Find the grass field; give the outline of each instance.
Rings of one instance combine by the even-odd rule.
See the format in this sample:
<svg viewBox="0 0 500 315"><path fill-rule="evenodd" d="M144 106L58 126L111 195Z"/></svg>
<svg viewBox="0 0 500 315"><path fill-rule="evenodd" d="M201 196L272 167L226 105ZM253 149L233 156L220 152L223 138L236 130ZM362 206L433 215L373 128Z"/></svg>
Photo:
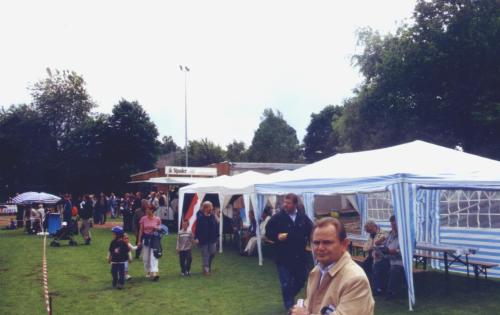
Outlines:
<svg viewBox="0 0 500 315"><path fill-rule="evenodd" d="M134 277L122 291L112 290L109 266L106 262L106 251L112 234L107 229L93 229L93 244L88 246L48 248L49 289L52 294L54 314L174 314L281 315L285 313L282 307L278 280L274 265L269 259L265 260L264 266L258 267L256 257L242 257L230 249L216 257L213 276L206 278L201 273L199 250L194 249L193 274L190 278L181 277L175 250L175 235L168 236L164 241L164 256L160 260L160 270L161 278L159 282L151 282L145 279L141 260L135 260L130 266L130 273ZM41 268L42 238L24 234L20 231L0 231L0 314L45 314L41 283ZM460 276L452 276L447 289L443 274L434 272L416 274L417 305L414 314L500 314L500 281L482 281L480 289L475 289L474 282ZM388 302L381 298L376 300L376 314L408 314L406 299ZM82 238L76 237L81 244Z"/></svg>

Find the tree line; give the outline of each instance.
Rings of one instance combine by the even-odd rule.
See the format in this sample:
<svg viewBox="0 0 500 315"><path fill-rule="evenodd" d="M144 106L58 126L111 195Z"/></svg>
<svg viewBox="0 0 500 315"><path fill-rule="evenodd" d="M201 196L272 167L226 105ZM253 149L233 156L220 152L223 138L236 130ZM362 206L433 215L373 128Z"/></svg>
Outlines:
<svg viewBox="0 0 500 315"><path fill-rule="evenodd" d="M353 56L353 66L358 68L364 79L353 91L353 96L336 105L329 105L317 113L312 113L305 137L301 144L294 129L287 123L281 112L269 108L263 112L260 123L249 146L237 139L223 148L208 139L191 140L188 145L191 166L202 166L226 160L260 162L313 162L337 153L377 148L419 139L450 147L459 145L467 152L500 159L500 3L495 0L418 0L414 11L412 21L399 27L395 33L383 35L366 28L357 33L361 53ZM171 154L175 165L183 165L184 148L179 147L169 135L158 141L158 129L137 101L120 100L109 115L94 112L96 105L86 90L84 78L72 71L48 71L47 77L31 86L33 103L12 106L0 111L0 145L2 149L0 168L0 194L4 195L31 189L36 190L67 191L69 186L74 192L124 190L131 173L152 169L160 155Z"/></svg>
<svg viewBox="0 0 500 315"><path fill-rule="evenodd" d="M47 77L30 86L32 103L15 105L0 110L0 146L2 150L0 157L0 196L4 198L15 193L30 190L40 191L84 193L89 192L125 192L131 174L152 169L160 155L173 154L172 165L184 165L184 148L180 148L170 136L164 136L160 142L157 127L138 101L119 100L109 115L95 112L97 106L88 93L85 81L82 76L72 71L47 69ZM226 160L237 161L267 161L276 162L301 161L300 149L295 130L287 124L280 112L269 109L264 112L261 123L251 146L247 148L243 142L235 140L224 148L207 139L191 140L188 145L190 166L202 166ZM274 139L280 142L280 147L272 150Z"/></svg>

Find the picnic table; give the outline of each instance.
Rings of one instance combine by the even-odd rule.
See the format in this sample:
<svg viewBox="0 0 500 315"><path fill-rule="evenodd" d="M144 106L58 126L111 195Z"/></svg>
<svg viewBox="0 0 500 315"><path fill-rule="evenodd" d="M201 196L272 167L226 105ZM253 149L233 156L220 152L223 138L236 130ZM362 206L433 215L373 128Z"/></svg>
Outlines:
<svg viewBox="0 0 500 315"><path fill-rule="evenodd" d="M487 280L487 270L498 266L498 264L486 262L481 262L476 260L470 259L470 256L476 254L479 249L475 248L448 245L444 244L438 245L427 243L417 243L416 248L416 252L414 256L416 260L416 264L422 263L425 270L428 259L435 259L444 261L445 273L448 277L449 269L453 264L461 264L465 266L467 270L467 276L470 277L470 272L469 268L472 267L474 272L475 279L477 284L480 275L483 274ZM442 256L438 255L442 252Z"/></svg>
<svg viewBox="0 0 500 315"><path fill-rule="evenodd" d="M488 269L499 266L498 264L478 261L470 258L479 251L479 249L470 247L446 245L446 244L437 245L429 243L417 242L416 244L414 257L416 265L422 264L424 270L426 271L428 259L434 259L439 260L444 262L445 274L448 277L450 267L455 264L455 265L460 264L465 266L467 270L467 276L470 277L470 267L474 268L473 269L476 282L477 285L479 277L482 273L487 280L487 273ZM358 255L358 252L363 250L363 246L367 238L360 235L349 234L348 237L350 241L350 250L351 254L357 261L364 257L365 253L361 256Z"/></svg>

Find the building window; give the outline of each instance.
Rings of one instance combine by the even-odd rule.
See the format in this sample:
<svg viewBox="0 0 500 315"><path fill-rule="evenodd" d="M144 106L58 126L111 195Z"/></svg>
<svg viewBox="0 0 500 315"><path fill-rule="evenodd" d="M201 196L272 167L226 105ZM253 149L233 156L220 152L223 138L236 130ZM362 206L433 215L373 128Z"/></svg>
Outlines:
<svg viewBox="0 0 500 315"><path fill-rule="evenodd" d="M367 214L368 220L381 221L389 221L390 216L393 214L392 200L391 197L390 192L381 192L377 193L371 193L367 195Z"/></svg>
<svg viewBox="0 0 500 315"><path fill-rule="evenodd" d="M500 191L452 190L445 190L441 192L440 203L440 210L441 226L450 227L479 228L500 228Z"/></svg>

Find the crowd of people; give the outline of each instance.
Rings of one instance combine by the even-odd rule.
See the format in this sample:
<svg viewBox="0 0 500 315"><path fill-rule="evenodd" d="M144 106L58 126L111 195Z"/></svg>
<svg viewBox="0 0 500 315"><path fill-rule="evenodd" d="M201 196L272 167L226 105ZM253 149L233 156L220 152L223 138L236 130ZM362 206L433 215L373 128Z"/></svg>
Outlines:
<svg viewBox="0 0 500 315"><path fill-rule="evenodd" d="M368 256L361 268L352 260L348 251L349 244L343 224L336 218L324 218L313 223L299 208L298 197L294 194L287 194L280 210L266 208L258 219L252 210L248 211L248 220L243 220L241 210L234 207L231 218L224 214L209 201L204 201L196 214L196 227L192 232L190 220L181 220L181 226L177 234L176 250L179 257L179 266L183 276L191 276L192 249L196 244L200 251L203 274L207 276L211 275L219 237L219 226L222 215L225 223L224 232L233 235L241 255L249 256L254 254L257 244L257 229L266 244L272 246L285 309L294 315L311 314L373 314L373 295L386 294L389 299L397 295L404 283L404 272L400 252L395 218L391 217L392 232L386 234L373 222L367 222L365 228L369 236L364 249ZM93 195L85 195L75 200L67 193L55 207L46 208L42 205L35 205L20 212L27 215L31 230L45 230L47 223L45 219L47 212L61 212L64 225L76 233L80 232L86 245L91 245L91 226L106 224L108 214L115 218L122 217L124 224L112 228L113 236L108 249L108 261L111 265L112 283L113 288L121 289L131 276L128 272L128 264L133 258L134 250L136 258L142 257L146 277L154 281L159 281L159 259L162 255L161 238L167 225L175 229L178 212L176 206L161 192L151 192L144 197L140 191L118 197L112 193L107 197L104 193ZM307 298L296 301L296 297L307 282ZM135 241L132 245L128 233L135 233Z"/></svg>
<svg viewBox="0 0 500 315"><path fill-rule="evenodd" d="M108 195L104 193L83 195L75 198L70 194L61 195L61 199L56 205L49 205L35 204L27 206L25 205L19 206L16 221L16 227L24 227L28 233L37 233L47 228L47 214L52 213L62 213L62 221L67 223L75 231L80 231L85 240L85 244L90 244L91 237L89 232L91 225L102 225L106 224L108 216L112 218L122 218L124 231L138 233L139 229L139 220L145 213L141 206L142 199L148 201L156 215L160 218L161 222L172 230L176 230L177 210L177 204L178 200L174 193L169 199L165 193L161 192L151 192L143 197L143 192L131 193L126 193L121 197L117 197L113 192Z"/></svg>

